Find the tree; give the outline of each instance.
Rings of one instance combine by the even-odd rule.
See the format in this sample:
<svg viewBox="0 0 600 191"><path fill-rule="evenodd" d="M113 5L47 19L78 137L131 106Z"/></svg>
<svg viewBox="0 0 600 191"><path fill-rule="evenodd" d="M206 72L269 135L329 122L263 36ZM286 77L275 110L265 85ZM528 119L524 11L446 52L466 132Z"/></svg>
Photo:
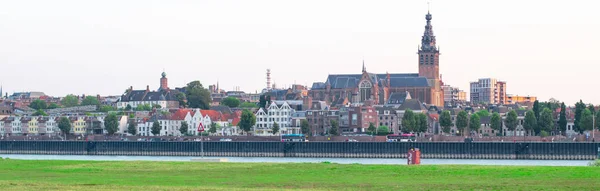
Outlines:
<svg viewBox="0 0 600 191"><path fill-rule="evenodd" d="M213 134L217 132L217 128L219 127L219 124L212 122L210 127L208 131L208 132Z"/></svg>
<svg viewBox="0 0 600 191"><path fill-rule="evenodd" d="M151 108L160 109L162 108L162 106L158 104L152 104Z"/></svg>
<svg viewBox="0 0 600 191"><path fill-rule="evenodd" d="M478 115L479 115L480 119L482 117L488 117L490 115L488 111L486 110L481 110L475 113Z"/></svg>
<svg viewBox="0 0 600 191"><path fill-rule="evenodd" d="M516 133L514 132L518 124L517 115L517 114L514 110L510 110L512 111L509 111L506 117L505 121L505 125L508 130L513 131L513 136L516 136Z"/></svg>
<svg viewBox="0 0 600 191"><path fill-rule="evenodd" d="M596 110L595 112L595 108L593 104L589 104L588 107L588 109L592 112L590 113L595 114Z"/></svg>
<svg viewBox="0 0 600 191"><path fill-rule="evenodd" d="M55 109L60 107L55 103L50 103L52 104L48 105L47 109Z"/></svg>
<svg viewBox="0 0 600 191"><path fill-rule="evenodd" d="M78 105L79 101L77 97L74 95L70 94L61 99L61 104L65 107L73 107Z"/></svg>
<svg viewBox="0 0 600 191"><path fill-rule="evenodd" d="M280 128L278 123L274 122L272 129L273 136L274 135L275 135L279 132Z"/></svg>
<svg viewBox="0 0 600 191"><path fill-rule="evenodd" d="M135 109L137 111L152 111L152 106L149 104L142 104L138 105Z"/></svg>
<svg viewBox="0 0 600 191"><path fill-rule="evenodd" d="M188 133L189 127L187 122L185 121L183 121L180 126L179 130L182 135L186 135Z"/></svg>
<svg viewBox="0 0 600 191"><path fill-rule="evenodd" d="M535 116L535 113L531 110L530 110L526 112L524 121L523 126L523 127L530 136L531 134L531 132L536 129L538 125L537 124L537 120Z"/></svg>
<svg viewBox="0 0 600 191"><path fill-rule="evenodd" d="M125 109L127 111L131 111L132 110L132 106L129 104L128 103Z"/></svg>
<svg viewBox="0 0 600 191"><path fill-rule="evenodd" d="M403 116L402 123L402 127L403 127L402 131L405 132L414 132L415 128L415 120L413 111L407 108Z"/></svg>
<svg viewBox="0 0 600 191"><path fill-rule="evenodd" d="M109 135L112 135L118 131L119 122L118 121L117 115L113 113L114 114L108 114L107 117L104 118L104 123L105 129Z"/></svg>
<svg viewBox="0 0 600 191"><path fill-rule="evenodd" d="M416 132L422 133L427 132L428 128L428 122L427 115L423 113L418 113L415 117L415 128Z"/></svg>
<svg viewBox="0 0 600 191"><path fill-rule="evenodd" d="M309 124L307 120L306 119L302 119L301 122L301 128L302 134L308 135L310 132Z"/></svg>
<svg viewBox="0 0 600 191"><path fill-rule="evenodd" d="M481 126L481 123L479 114L472 114L469 121L469 127L470 131L475 131L477 133ZM464 131L463 134L464 136Z"/></svg>
<svg viewBox="0 0 600 191"><path fill-rule="evenodd" d="M495 113L492 114L490 121L490 127L497 132L499 133L497 134L501 134L502 126L502 120L499 114L495 112Z"/></svg>
<svg viewBox="0 0 600 191"><path fill-rule="evenodd" d="M563 103L561 105L561 109L559 117L558 126L559 129L564 135L566 132L567 121L566 116L566 106L563 101Z"/></svg>
<svg viewBox="0 0 600 191"><path fill-rule="evenodd" d="M158 121L154 121L152 126L151 129L151 133L155 136L161 135L160 134L161 128L159 123Z"/></svg>
<svg viewBox="0 0 600 191"><path fill-rule="evenodd" d="M98 105L100 104L98 99L96 98L98 97L90 96L86 96L81 103L82 106L91 105Z"/></svg>
<svg viewBox="0 0 600 191"><path fill-rule="evenodd" d="M580 129L579 129L582 134L583 132L584 131L588 131L593 129L593 115L591 111L587 108L582 112L580 123L579 125Z"/></svg>
<svg viewBox="0 0 600 191"><path fill-rule="evenodd" d="M188 83L185 90L186 94L187 102L188 106L192 108L209 109L209 106L211 102L210 92L202 86L202 84L198 81L193 81L189 83Z"/></svg>
<svg viewBox="0 0 600 191"><path fill-rule="evenodd" d="M247 133L251 131L252 127L255 125L256 121L256 117L251 111L247 110L243 110L242 112L241 119L238 125L239 125L240 129Z"/></svg>
<svg viewBox="0 0 600 191"><path fill-rule="evenodd" d="M37 99L33 101L29 104L29 107L36 110L40 110L47 109L47 105L46 102L39 99Z"/></svg>
<svg viewBox="0 0 600 191"><path fill-rule="evenodd" d="M440 126L442 126L442 131L445 133L449 133L451 128L453 125L451 117L450 111L446 110L447 111L443 111L441 115L439 120L440 122Z"/></svg>
<svg viewBox="0 0 600 191"><path fill-rule="evenodd" d="M136 125L134 121L131 121L128 125L128 133L132 135L136 135L137 133L137 129Z"/></svg>
<svg viewBox="0 0 600 191"><path fill-rule="evenodd" d="M537 100L536 100L533 105L533 108L532 108L535 115L536 119L539 119L540 118L540 114L541 110L539 101Z"/></svg>
<svg viewBox="0 0 600 191"><path fill-rule="evenodd" d="M71 130L71 121L66 117L61 117L58 124L58 127L60 130L65 136L66 139L66 135L68 135Z"/></svg>
<svg viewBox="0 0 600 191"><path fill-rule="evenodd" d="M221 105L223 105L233 108L238 107L240 104L240 100L234 97L227 97L225 98L221 101Z"/></svg>
<svg viewBox="0 0 600 191"><path fill-rule="evenodd" d="M466 111L461 111L457 114L456 123L456 127L459 132L464 132L468 125L469 121L468 115Z"/></svg>
<svg viewBox="0 0 600 191"><path fill-rule="evenodd" d="M39 109L31 115L36 116L48 116L48 114L42 110L40 109Z"/></svg>
<svg viewBox="0 0 600 191"><path fill-rule="evenodd" d="M379 126L377 130L377 135L388 135L390 131L388 126Z"/></svg>
<svg viewBox="0 0 600 191"><path fill-rule="evenodd" d="M579 126L581 118L582 113L583 111L586 107L584 103L583 103L581 99L579 102L575 104L575 115L574 126L574 130L578 131L579 132L583 132L583 130L581 130Z"/></svg>
<svg viewBox="0 0 600 191"><path fill-rule="evenodd" d="M266 106L266 95L262 94L264 95L260 95L259 100L259 107L261 108L265 108Z"/></svg>
<svg viewBox="0 0 600 191"><path fill-rule="evenodd" d="M541 131L543 131L550 132L553 128L555 123L552 115L553 111L547 108L543 108L545 109L540 113L540 119L538 119L538 125L541 133Z"/></svg>
<svg viewBox="0 0 600 191"><path fill-rule="evenodd" d="M176 94L175 97L178 102L180 107L184 107L184 109L187 105L186 100L186 95L184 93L180 92Z"/></svg>
<svg viewBox="0 0 600 191"><path fill-rule="evenodd" d="M371 133L372 134L376 134L376 130L377 130L374 124L373 123L369 123L369 128L368 126L367 131Z"/></svg>
<svg viewBox="0 0 600 191"><path fill-rule="evenodd" d="M101 107L100 105L99 111L101 112L105 112L105 113L110 111L114 111L114 107L107 105L102 105Z"/></svg>
<svg viewBox="0 0 600 191"><path fill-rule="evenodd" d="M258 108L258 105L256 103L248 102L243 102L238 106L241 108Z"/></svg>
<svg viewBox="0 0 600 191"><path fill-rule="evenodd" d="M339 125L337 120L330 120L331 128L329 130L329 134L334 135L339 135Z"/></svg>

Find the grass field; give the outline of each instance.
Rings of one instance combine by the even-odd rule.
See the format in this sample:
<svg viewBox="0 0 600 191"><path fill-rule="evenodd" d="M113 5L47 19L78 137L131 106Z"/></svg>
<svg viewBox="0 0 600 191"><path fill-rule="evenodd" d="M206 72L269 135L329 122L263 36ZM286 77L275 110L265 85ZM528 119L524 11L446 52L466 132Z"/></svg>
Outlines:
<svg viewBox="0 0 600 191"><path fill-rule="evenodd" d="M74 161L60 161L52 160L46 161L0 160L0 190L488 190L600 190L600 167L532 167L510 166L469 166L435 165L408 166L398 165L354 165L301 163L218 163L174 162Z"/></svg>

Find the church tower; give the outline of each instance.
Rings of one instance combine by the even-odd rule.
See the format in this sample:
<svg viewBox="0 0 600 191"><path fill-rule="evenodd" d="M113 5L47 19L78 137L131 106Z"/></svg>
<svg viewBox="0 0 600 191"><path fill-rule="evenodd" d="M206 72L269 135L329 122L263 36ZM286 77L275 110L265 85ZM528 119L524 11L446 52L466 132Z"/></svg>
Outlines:
<svg viewBox="0 0 600 191"><path fill-rule="evenodd" d="M163 71L161 75L160 83L160 87L159 90L164 91L169 90L168 83L168 81L166 77L166 73Z"/></svg>
<svg viewBox="0 0 600 191"><path fill-rule="evenodd" d="M419 76L428 78L429 79L435 79L435 81L439 81L439 51L436 45L436 39L434 35L431 23L432 15L428 12L426 16L426 24L424 33L422 37L421 44L418 51L419 59Z"/></svg>

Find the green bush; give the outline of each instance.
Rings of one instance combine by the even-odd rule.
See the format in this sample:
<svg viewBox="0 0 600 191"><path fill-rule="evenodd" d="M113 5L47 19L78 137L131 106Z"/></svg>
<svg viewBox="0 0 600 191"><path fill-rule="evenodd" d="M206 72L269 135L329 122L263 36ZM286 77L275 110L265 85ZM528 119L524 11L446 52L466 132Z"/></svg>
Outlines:
<svg viewBox="0 0 600 191"><path fill-rule="evenodd" d="M549 133L545 131L541 131L540 134L541 137L545 137L549 136Z"/></svg>
<svg viewBox="0 0 600 191"><path fill-rule="evenodd" d="M589 166L598 167L600 167L600 160L596 160L591 162L587 165Z"/></svg>

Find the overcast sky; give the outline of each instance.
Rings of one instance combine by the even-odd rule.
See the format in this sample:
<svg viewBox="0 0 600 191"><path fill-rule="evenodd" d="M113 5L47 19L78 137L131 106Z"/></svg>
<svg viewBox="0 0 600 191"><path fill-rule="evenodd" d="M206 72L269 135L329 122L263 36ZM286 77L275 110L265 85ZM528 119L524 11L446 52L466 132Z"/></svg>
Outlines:
<svg viewBox="0 0 600 191"><path fill-rule="evenodd" d="M23 91L42 91L50 95L83 94L119 95L131 85L135 89L158 88L160 73L165 69L171 87L184 86L188 81L199 80L205 85L220 83L221 89L230 90L238 85L242 91L252 92L259 91L266 86L265 73L267 68L272 69L272 79L280 87L296 83L305 85L325 81L328 74L345 73L360 73L363 57L369 72L380 73L417 73L417 49L424 29L427 4L425 0L397 1L305 0L301 1L267 0L164 1L134 0L71 1L61 0L18 0L0 2L0 82L6 92ZM509 94L538 96L542 101L553 97L571 105L578 100L600 104L600 86L598 46L600 42L600 1L566 0L562 1L542 0L460 0L444 1L438 0L431 3L432 25L441 50L440 67L444 82L468 91L470 81L490 77L506 81Z"/></svg>

